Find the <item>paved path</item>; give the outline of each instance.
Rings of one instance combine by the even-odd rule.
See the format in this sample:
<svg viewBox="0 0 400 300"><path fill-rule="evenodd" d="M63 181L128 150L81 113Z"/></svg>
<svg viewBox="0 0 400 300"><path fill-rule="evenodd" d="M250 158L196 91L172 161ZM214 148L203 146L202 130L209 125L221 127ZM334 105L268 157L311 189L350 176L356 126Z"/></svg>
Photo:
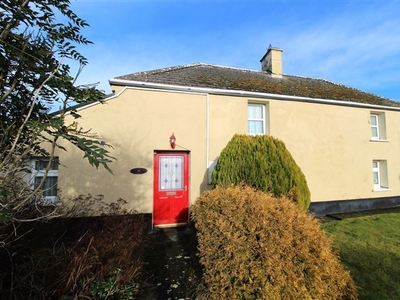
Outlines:
<svg viewBox="0 0 400 300"><path fill-rule="evenodd" d="M144 255L144 265L145 283L142 288L143 292L139 299L150 300L180 300L193 299L196 292L196 282L198 282L199 271L196 258L196 240L193 231L185 227L178 228L156 229L149 233L145 242Z"/></svg>

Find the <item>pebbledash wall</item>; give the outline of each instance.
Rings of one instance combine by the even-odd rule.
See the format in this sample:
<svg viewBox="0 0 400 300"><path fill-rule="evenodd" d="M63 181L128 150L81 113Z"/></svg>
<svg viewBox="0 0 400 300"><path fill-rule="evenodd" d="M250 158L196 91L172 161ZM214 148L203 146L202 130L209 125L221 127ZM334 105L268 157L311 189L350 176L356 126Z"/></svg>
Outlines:
<svg viewBox="0 0 400 300"><path fill-rule="evenodd" d="M153 208L153 157L156 150L170 150L169 137L173 132L177 138L175 151L190 151L189 203L193 203L201 192L209 188L209 174L221 151L235 133L246 134L248 130L248 119L247 110L249 104L263 104L266 112L265 120L267 133L283 141L306 176L311 193L312 203L309 209L319 215L323 214L389 206L400 204L400 108L367 105L356 103L246 92L217 90L152 84L125 87L121 85L112 86L116 94L105 100L105 104L97 103L78 108L81 117L78 121L80 127L93 129L105 141L113 146L111 153L117 160L110 165L115 175L100 168L96 170L82 160L82 154L69 145L65 145L68 151L58 153L61 162L58 185L64 198L73 197L83 193L103 194L108 202L122 198L128 201L129 207L143 213L151 213ZM371 132L371 114L379 117L380 140L373 139ZM373 161L380 163L379 176L385 187L374 188ZM147 173L136 175L129 171L136 167L147 168Z"/></svg>

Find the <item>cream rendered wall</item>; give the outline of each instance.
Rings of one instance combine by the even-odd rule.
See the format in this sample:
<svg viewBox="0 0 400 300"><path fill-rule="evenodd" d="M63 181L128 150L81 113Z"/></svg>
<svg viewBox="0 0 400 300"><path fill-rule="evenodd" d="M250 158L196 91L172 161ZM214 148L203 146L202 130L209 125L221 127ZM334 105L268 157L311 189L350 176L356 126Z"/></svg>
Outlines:
<svg viewBox="0 0 400 300"><path fill-rule="evenodd" d="M77 120L82 128L93 128L93 132L98 133L102 139L113 146L111 153L118 160L110 164L115 175L110 174L101 167L97 170L82 159L83 154L66 144L68 151L59 153L61 163L66 167L60 166L59 173L59 186L65 198L90 193L94 195L101 194L105 196L106 201L114 201L120 198L127 200L130 208L143 212L152 212L153 196L153 160L154 150L171 150L169 142L170 135L174 133L177 139L176 151L183 150L192 151L190 155L190 201L195 201L206 175L206 114L207 96L198 94L148 91L146 90L126 89L119 95L103 104L99 104L83 109L78 112L83 117ZM133 167L145 167L149 172L139 175L134 175L129 172Z"/></svg>
<svg viewBox="0 0 400 300"><path fill-rule="evenodd" d="M326 104L240 97L216 96L210 96L210 159L215 160L227 143L235 133L247 134L247 103L262 103L266 105L267 125L270 134L284 142L305 175L311 192L311 198L313 202L321 201L387 197L400 195L400 130L400 112L394 111L384 111L386 122L387 141L371 141L370 113L378 110L364 108ZM372 160L387 160L389 184L389 189L382 191L373 191Z"/></svg>
<svg viewBox="0 0 400 300"><path fill-rule="evenodd" d="M284 141L287 147L306 176L311 193L312 202L319 201L372 198L400 195L400 140L398 128L400 128L400 112L385 111L388 142L371 141L370 117L371 109L347 107L343 106L282 101L270 101L270 133ZM373 191L372 164L373 159L387 160L388 168L389 190L383 191Z"/></svg>
<svg viewBox="0 0 400 300"><path fill-rule="evenodd" d="M93 129L108 143L114 146L112 153L118 160L110 165L114 172L114 176L102 169L96 170L81 159L82 154L73 149L60 153L61 162L67 167L59 167L59 184L65 196L74 196L87 193L104 194L107 201L114 201L121 197L129 202L130 207L141 212L152 212L153 196L153 150L170 150L169 137L173 132L177 138L177 146L175 150L190 150L190 203L194 202L201 192L210 187L207 183L207 165L218 158L219 154L235 133L247 134L247 103L265 103L269 112L267 119L270 134L284 141L287 147L306 176L311 193L312 201L323 201L382 197L400 195L400 112L385 111L388 142L370 142L370 109L291 101L178 92L128 88L121 89L118 95L104 104L98 104L78 112L84 117L78 120L81 127ZM390 191L373 192L372 169L373 159L387 159ZM129 172L133 167L144 167L149 171L141 175L134 175Z"/></svg>
<svg viewBox="0 0 400 300"><path fill-rule="evenodd" d="M247 134L247 107L248 103L247 98L210 95L210 149L210 153L209 157L211 161L215 161L218 157L223 149L232 138L234 134Z"/></svg>

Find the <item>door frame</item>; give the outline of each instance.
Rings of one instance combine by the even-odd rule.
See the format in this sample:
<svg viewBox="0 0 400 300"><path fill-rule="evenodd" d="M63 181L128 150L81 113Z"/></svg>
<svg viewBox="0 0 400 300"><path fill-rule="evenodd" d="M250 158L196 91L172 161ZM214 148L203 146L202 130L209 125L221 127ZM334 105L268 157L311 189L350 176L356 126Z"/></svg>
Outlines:
<svg viewBox="0 0 400 300"><path fill-rule="evenodd" d="M152 218L152 227L172 227L185 226L189 220L190 209L189 205L190 201L189 202L190 196L190 151L184 151L176 150L178 151L170 150L154 150L153 157L153 196L153 202L152 207L153 205ZM164 155L162 154L171 155L175 155L184 154L186 157L186 165L187 171L184 172L184 174L187 174L187 178L185 179L186 183L186 197L187 195L186 203L187 215L186 222L182 223L176 223L160 224L154 225L154 216L156 196L156 188L159 174L156 171L156 163L159 163L156 160L157 155Z"/></svg>

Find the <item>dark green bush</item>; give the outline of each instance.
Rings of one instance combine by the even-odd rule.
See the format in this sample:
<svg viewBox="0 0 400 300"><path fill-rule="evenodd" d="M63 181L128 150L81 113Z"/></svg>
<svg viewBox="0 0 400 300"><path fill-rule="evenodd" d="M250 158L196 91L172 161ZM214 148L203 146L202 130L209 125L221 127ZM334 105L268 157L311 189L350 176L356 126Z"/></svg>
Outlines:
<svg viewBox="0 0 400 300"><path fill-rule="evenodd" d="M296 163L283 142L270 136L264 135L251 136L249 135L235 135L221 153L212 175L212 182L214 186L221 186L238 185L243 183L251 186L259 190L270 193L275 197L286 196L304 210L308 209L310 202L310 192L307 185L306 179L300 168Z"/></svg>
<svg viewBox="0 0 400 300"><path fill-rule="evenodd" d="M213 190L204 192L192 207L192 215L196 226L199 245L200 262L203 267L203 278L206 289L207 299L357 299L356 289L349 272L344 269L336 253L332 249L332 243L320 228L318 221L305 213L291 201L285 198L277 200L269 195L246 186L233 186L225 188L218 187Z"/></svg>

